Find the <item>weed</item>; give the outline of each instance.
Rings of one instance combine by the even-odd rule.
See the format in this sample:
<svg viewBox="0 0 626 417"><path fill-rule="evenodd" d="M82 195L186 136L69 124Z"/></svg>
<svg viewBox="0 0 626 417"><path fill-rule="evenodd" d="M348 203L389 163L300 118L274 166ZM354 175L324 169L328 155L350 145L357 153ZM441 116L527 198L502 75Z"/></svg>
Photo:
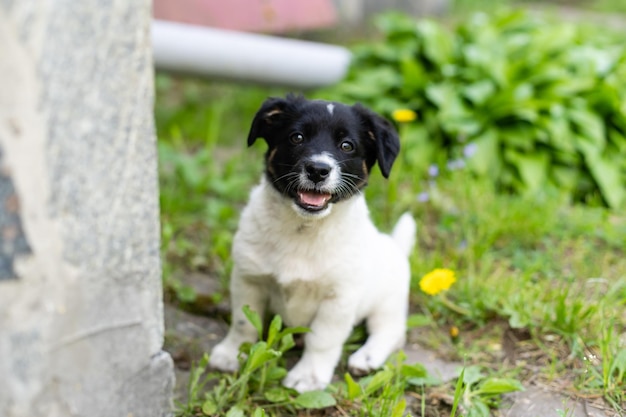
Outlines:
<svg viewBox="0 0 626 417"><path fill-rule="evenodd" d="M335 404L335 400L329 393L315 392L297 395L294 391L283 387L280 382L286 374L286 370L279 361L283 354L294 346L293 334L309 331L305 328L283 328L280 316L275 316L268 327L266 339L253 344L245 344L240 347L240 370L234 374L204 373L207 366L209 357L205 354L201 361L191 370L188 393L188 403L180 405L177 414L181 416L194 415L200 412L208 416L232 416L241 413L257 413L260 405L269 410L282 407L286 410L324 408ZM263 335L262 321L258 314L245 306L244 311L245 315L258 331L259 336ZM204 389L213 381L211 390Z"/></svg>

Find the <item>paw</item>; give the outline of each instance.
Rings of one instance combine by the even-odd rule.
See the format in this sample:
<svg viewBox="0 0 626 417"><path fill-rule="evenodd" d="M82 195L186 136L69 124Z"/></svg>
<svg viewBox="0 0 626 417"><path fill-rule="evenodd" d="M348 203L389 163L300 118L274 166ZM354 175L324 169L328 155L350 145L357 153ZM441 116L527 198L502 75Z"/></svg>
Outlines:
<svg viewBox="0 0 626 417"><path fill-rule="evenodd" d="M209 363L209 367L225 372L236 372L239 368L238 354L239 352L238 348L233 348L224 343L220 343L214 347L211 353Z"/></svg>
<svg viewBox="0 0 626 417"><path fill-rule="evenodd" d="M348 364L349 369L350 373L356 376L361 376L366 375L379 368L383 365L385 358L379 359L368 350L361 348L356 352L349 357Z"/></svg>
<svg viewBox="0 0 626 417"><path fill-rule="evenodd" d="M325 375L310 367L298 363L287 375L282 382L284 386L294 389L300 393L309 391L322 390L329 384L332 377L332 369L329 375Z"/></svg>

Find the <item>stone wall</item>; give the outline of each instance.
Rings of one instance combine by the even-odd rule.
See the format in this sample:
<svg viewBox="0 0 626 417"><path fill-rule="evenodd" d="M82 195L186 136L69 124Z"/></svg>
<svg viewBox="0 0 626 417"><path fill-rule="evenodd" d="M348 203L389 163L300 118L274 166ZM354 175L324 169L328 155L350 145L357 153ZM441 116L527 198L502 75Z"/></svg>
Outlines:
<svg viewBox="0 0 626 417"><path fill-rule="evenodd" d="M95 0L0 0L0 417L75 416L155 417L169 415L173 375L171 357L162 351L163 331L159 244L157 165L152 114L153 82L150 40L150 4L149 0L125 1Z"/></svg>

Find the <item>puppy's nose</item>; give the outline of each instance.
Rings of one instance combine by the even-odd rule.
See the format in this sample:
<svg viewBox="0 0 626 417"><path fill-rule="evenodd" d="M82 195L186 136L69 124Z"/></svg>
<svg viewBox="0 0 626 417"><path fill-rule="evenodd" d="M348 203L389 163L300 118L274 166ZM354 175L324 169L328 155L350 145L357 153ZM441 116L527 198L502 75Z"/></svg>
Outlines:
<svg viewBox="0 0 626 417"><path fill-rule="evenodd" d="M310 161L305 163L305 168L308 178L312 181L316 183L320 182L326 179L329 175L332 168L329 164L319 161Z"/></svg>

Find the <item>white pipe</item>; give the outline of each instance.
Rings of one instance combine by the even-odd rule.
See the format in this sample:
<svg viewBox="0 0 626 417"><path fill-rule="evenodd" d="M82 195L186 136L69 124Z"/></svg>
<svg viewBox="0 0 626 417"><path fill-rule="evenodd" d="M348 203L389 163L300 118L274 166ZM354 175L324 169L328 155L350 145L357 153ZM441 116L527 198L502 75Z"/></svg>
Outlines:
<svg viewBox="0 0 626 417"><path fill-rule="evenodd" d="M313 88L327 85L340 81L344 76L350 63L351 55L347 49L337 46L270 36L229 31L164 21L154 20L152 24L152 37L154 62L157 69L197 76L256 82L266 84L303 88Z"/></svg>

